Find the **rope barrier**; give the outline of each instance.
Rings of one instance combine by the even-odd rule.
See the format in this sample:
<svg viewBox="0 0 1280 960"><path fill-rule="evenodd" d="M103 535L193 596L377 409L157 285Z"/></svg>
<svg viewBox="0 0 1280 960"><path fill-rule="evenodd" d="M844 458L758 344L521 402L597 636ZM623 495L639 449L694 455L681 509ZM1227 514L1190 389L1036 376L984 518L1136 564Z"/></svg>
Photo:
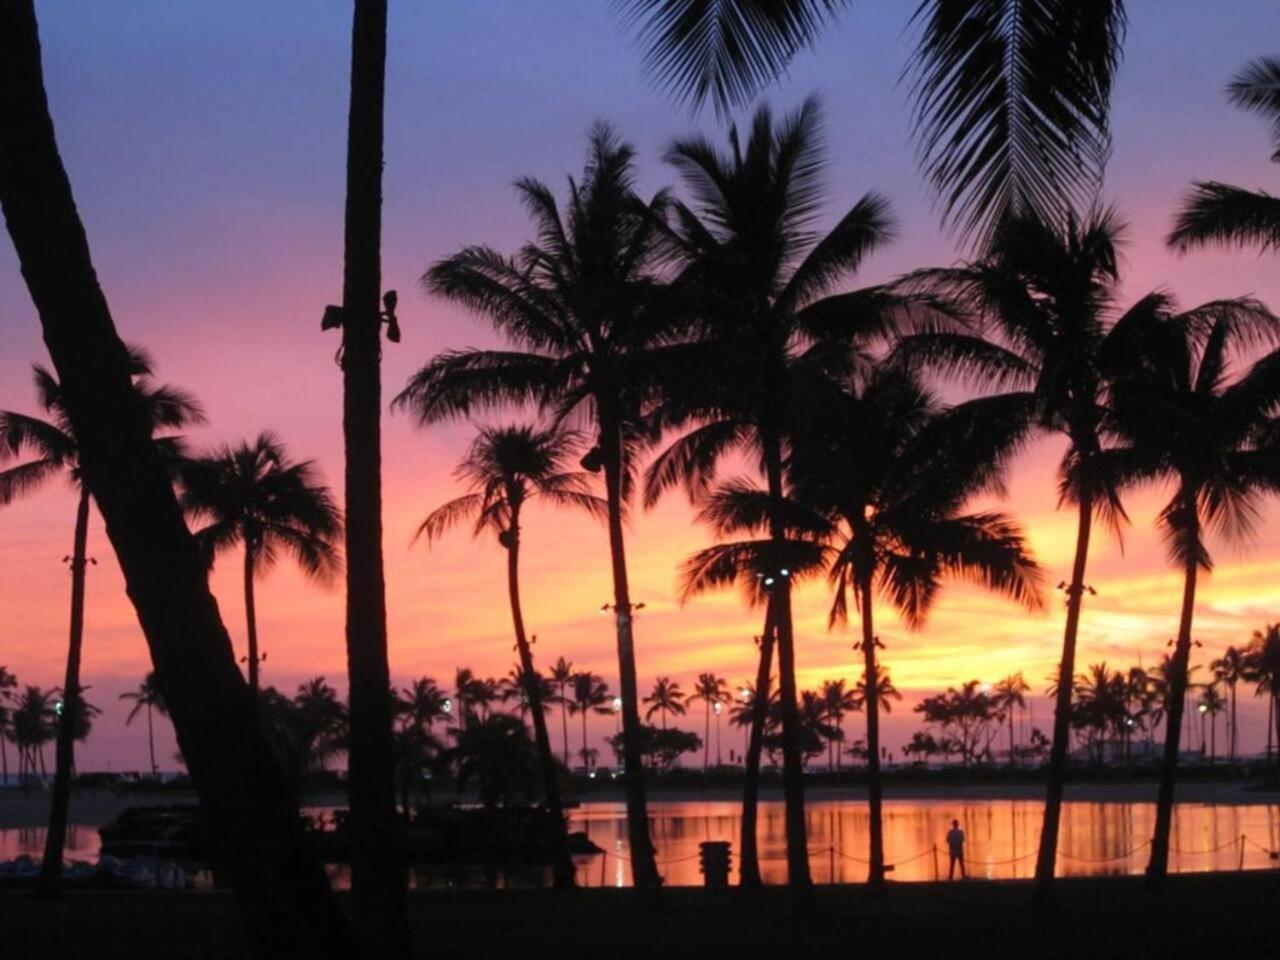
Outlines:
<svg viewBox="0 0 1280 960"><path fill-rule="evenodd" d="M1104 863L1117 862L1129 859L1138 852L1151 844L1151 840L1147 840L1130 850L1124 854L1115 856L1099 858L1091 858L1074 855L1063 851L1059 851L1059 856L1065 859L1086 863Z"/></svg>
<svg viewBox="0 0 1280 960"><path fill-rule="evenodd" d="M1206 850L1183 850L1170 846L1168 851L1180 855L1203 855L1215 853L1228 847L1235 846L1244 835L1240 837L1234 837L1230 840L1216 847Z"/></svg>

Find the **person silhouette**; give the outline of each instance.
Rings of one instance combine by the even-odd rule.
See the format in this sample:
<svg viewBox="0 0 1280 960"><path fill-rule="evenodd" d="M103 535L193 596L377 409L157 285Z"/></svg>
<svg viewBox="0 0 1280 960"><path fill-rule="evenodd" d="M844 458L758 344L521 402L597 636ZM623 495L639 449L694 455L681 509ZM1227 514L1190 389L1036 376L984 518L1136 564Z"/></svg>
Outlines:
<svg viewBox="0 0 1280 960"><path fill-rule="evenodd" d="M959 824L958 820L952 820L951 827L946 836L950 859L948 879L953 880L957 863L959 866L962 879L968 879L964 859L964 851L965 835Z"/></svg>

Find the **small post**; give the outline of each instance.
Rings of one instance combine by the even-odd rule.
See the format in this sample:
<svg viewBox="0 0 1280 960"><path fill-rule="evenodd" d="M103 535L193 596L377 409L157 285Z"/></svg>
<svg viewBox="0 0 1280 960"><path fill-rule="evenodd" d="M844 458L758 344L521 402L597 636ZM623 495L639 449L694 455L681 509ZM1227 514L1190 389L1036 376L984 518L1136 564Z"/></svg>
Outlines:
<svg viewBox="0 0 1280 960"><path fill-rule="evenodd" d="M1246 838L1244 834L1241 834L1239 840L1239 857L1238 870L1242 872L1244 868L1245 848Z"/></svg>
<svg viewBox="0 0 1280 960"><path fill-rule="evenodd" d="M835 849L833 844L829 849L829 883L833 885L836 883L835 864Z"/></svg>
<svg viewBox="0 0 1280 960"><path fill-rule="evenodd" d="M934 881L938 882L940 878L938 855L938 850L935 842L932 847L933 868L934 876Z"/></svg>
<svg viewBox="0 0 1280 960"><path fill-rule="evenodd" d="M727 889L730 869L730 844L725 841L708 841L700 844L700 863L706 889L714 891L723 891Z"/></svg>

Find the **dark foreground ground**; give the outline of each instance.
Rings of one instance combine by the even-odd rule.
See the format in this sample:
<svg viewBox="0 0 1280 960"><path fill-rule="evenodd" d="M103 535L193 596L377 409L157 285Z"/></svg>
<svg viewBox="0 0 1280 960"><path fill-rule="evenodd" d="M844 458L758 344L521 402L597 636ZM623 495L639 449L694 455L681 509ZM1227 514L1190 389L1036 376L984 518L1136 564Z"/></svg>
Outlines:
<svg viewBox="0 0 1280 960"><path fill-rule="evenodd" d="M789 917L785 890L773 888L752 896L708 894L698 889L669 889L659 910L644 909L624 890L478 892L416 895L411 900L418 956L458 958L607 958L613 960L688 958L932 958L973 957L1068 958L1277 957L1280 952L1280 872L1179 876L1158 896L1147 892L1139 878L1060 880L1059 907L1049 912L1029 909L1026 882L983 882L896 885L883 900L870 900L859 886L819 888L820 914L806 921ZM45 903L26 895L0 894L0 956L10 960L33 958L236 958L246 956L232 899L222 894L83 892Z"/></svg>

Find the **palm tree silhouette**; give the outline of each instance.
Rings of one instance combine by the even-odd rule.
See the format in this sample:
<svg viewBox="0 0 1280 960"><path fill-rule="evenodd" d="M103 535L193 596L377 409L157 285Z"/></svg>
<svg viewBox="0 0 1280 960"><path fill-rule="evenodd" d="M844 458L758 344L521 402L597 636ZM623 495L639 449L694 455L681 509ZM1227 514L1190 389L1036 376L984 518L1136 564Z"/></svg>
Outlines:
<svg viewBox="0 0 1280 960"><path fill-rule="evenodd" d="M1184 199L1166 243L1182 253L1212 243L1224 245L1256 245L1263 251L1280 250L1280 198L1259 190L1250 190L1214 181L1197 181L1189 195ZM1234 105L1258 114L1270 124L1277 149L1270 159L1280 163L1280 74L1280 58L1260 57L1249 64L1228 83L1228 97Z"/></svg>
<svg viewBox="0 0 1280 960"><path fill-rule="evenodd" d="M571 769L567 723L569 700L567 694L567 689L573 680L574 672L572 663L560 655L552 667L548 677L557 688L556 702L560 704L562 721L563 755L563 762L566 769Z"/></svg>
<svg viewBox="0 0 1280 960"><path fill-rule="evenodd" d="M824 707L826 717L837 732L837 736L831 739L829 765L833 771L839 772L840 750L836 743L843 743L844 737L843 721L846 714L863 709L864 703L855 690L847 689L845 679L824 681L819 694L820 699Z"/></svg>
<svg viewBox="0 0 1280 960"><path fill-rule="evenodd" d="M704 774L709 768L710 728L712 709L717 710L717 724L720 710L732 700L725 680L709 672L699 673L693 692L688 698L689 702L700 701L704 703Z"/></svg>
<svg viewBox="0 0 1280 960"><path fill-rule="evenodd" d="M1157 518L1172 562L1183 571L1184 588L1167 701L1166 736L1157 804L1156 828L1148 870L1149 883L1159 883L1166 874L1180 735L1186 693L1198 575L1213 568L1204 535L1211 530L1229 541L1243 542L1256 523L1259 499L1275 484L1267 463L1274 428L1269 415L1275 406L1280 375L1280 320L1256 300L1217 300L1177 315L1166 315L1156 322L1145 365L1134 367L1113 393L1113 419L1126 445L1115 453L1129 482L1171 482L1176 490ZM1233 381L1229 375L1228 362L1260 344L1273 347Z"/></svg>
<svg viewBox="0 0 1280 960"><path fill-rule="evenodd" d="M519 559L522 512L527 503L537 498L556 506L578 508L599 519L608 515L607 503L590 492L588 475L567 469L578 442L577 435L557 428L541 429L524 425L482 429L454 473L469 491L434 510L419 527L415 537L426 536L428 544L452 526L464 520L474 522L474 533L492 532L507 554L507 586L517 650L520 660L519 675L528 683L523 695L532 717L547 806L559 823L565 824L558 779L544 715L552 700L546 698L533 659L531 642L526 633L519 589ZM573 886L574 872L563 827L555 872L557 886Z"/></svg>
<svg viewBox="0 0 1280 960"><path fill-rule="evenodd" d="M1061 222L1072 208L1087 207L1098 187L1110 148L1108 124L1110 90L1127 24L1123 0L1081 4L1068 0L969 2L921 0L910 20L920 34L906 72L912 79L916 134L924 172L941 195L944 218L968 236L986 239L1004 217L1015 213ZM723 0L717 3L672 3L667 0L625 0L625 18L645 50L645 68L680 99L698 105L710 99L721 116L749 103L762 88L783 74L796 53L815 44L848 4L843 0Z"/></svg>
<svg viewBox="0 0 1280 960"><path fill-rule="evenodd" d="M17 700L12 715L13 739L19 751L19 777L25 789L38 775L41 779L47 776L44 748L45 744L55 736L56 717L54 712L52 692L33 685L27 685Z"/></svg>
<svg viewBox="0 0 1280 960"><path fill-rule="evenodd" d="M0 80L0 124L8 132L0 141L0 207L59 379L95 502L100 510L173 715L178 735L209 823L236 883L246 936L254 950L266 953L295 950L322 956L351 954L351 934L297 815L297 805L273 759L267 739L250 710L248 690L236 669L231 647L195 543L183 521L167 468L152 439L152 425L130 382L128 351L119 337L94 266L86 234L56 140L44 82L39 33L33 0L0 5L0 58L8 67Z"/></svg>
<svg viewBox="0 0 1280 960"><path fill-rule="evenodd" d="M1255 695L1268 694L1267 750L1268 761L1272 759L1273 734L1277 743L1280 743L1280 709L1276 709L1280 701L1280 623L1268 625L1262 630L1254 631L1248 650L1248 670L1246 679L1256 685Z"/></svg>
<svg viewBox="0 0 1280 960"><path fill-rule="evenodd" d="M611 699L607 685L601 677L589 671L583 671L575 674L572 679L572 692L569 707L570 712L581 716L582 724L582 747L580 752L585 770L589 770L587 739L587 717L589 713L606 714L613 712L610 705Z"/></svg>
<svg viewBox="0 0 1280 960"><path fill-rule="evenodd" d="M650 705L644 716L647 722L656 714L660 714L663 730L667 728L668 715L683 716L686 712L685 695L678 682L664 676L657 679L650 694L644 697L643 702Z"/></svg>
<svg viewBox="0 0 1280 960"><path fill-rule="evenodd" d="M164 699L157 685L155 671L150 671L136 690L122 693L118 699L133 702L133 706L126 717L126 725L130 725L140 712L146 711L147 732L151 773L153 779L158 779L159 775L155 752L155 745L153 721L153 712L158 713L162 716L167 716L168 712Z"/></svg>
<svg viewBox="0 0 1280 960"><path fill-rule="evenodd" d="M469 414L475 408L531 402L554 411L557 419L578 416L591 419L597 443L583 458L583 467L604 472L621 692L629 841L634 884L643 897L654 893L660 884L649 829L643 779L633 631L634 610L627 573L623 518L632 487L635 456L647 430L639 419L644 390L657 365L650 349L668 333L670 313L656 308L657 287L651 275L661 258L663 194L646 204L634 192L633 150L601 122L590 133L586 167L580 180L570 179L570 198L563 213L549 187L528 177L515 184L536 226L538 238L512 259L488 247L470 247L433 265L423 278L426 289L462 304L488 319L515 349L449 351L436 357L412 377L394 403L407 408L424 424Z"/></svg>
<svg viewBox="0 0 1280 960"><path fill-rule="evenodd" d="M4 666L0 664L0 787L7 786L9 773L7 755L7 744L12 734L12 714L9 705L12 701L13 691L17 686L17 677Z"/></svg>
<svg viewBox="0 0 1280 960"><path fill-rule="evenodd" d="M0 410L0 466L13 457L29 454L24 461L0 472L0 507L8 504L59 476L65 476L77 490L78 498L72 552L66 559L72 572L69 642L63 687L68 713L78 713L84 620L87 565L97 562L86 554L91 493L80 466L79 449L60 383L48 369L38 365L33 368L37 399L46 419ZM203 422L203 413L193 397L171 386L155 384L152 379L153 365L149 356L136 346L129 351L130 373L135 391L148 415L153 433ZM56 893L60 882L74 757L74 737L68 724L58 726L55 766L55 779L40 885L46 896ZM182 456L181 439L166 437L155 440L167 462L175 466Z"/></svg>
<svg viewBox="0 0 1280 960"><path fill-rule="evenodd" d="M685 346L655 420L665 428L691 428L657 457L646 475L645 503L652 506L665 490L682 483L695 501L708 488L725 456L745 451L759 462L769 496L768 534L779 551L784 540L784 454L796 426L796 405L810 378L822 369L849 365L868 345L885 340L898 326L924 312L926 305L878 287L840 293L831 292L855 273L865 257L887 243L893 231L886 200L872 193L860 199L824 237L813 232L823 196L822 178L825 167L820 103L810 97L798 110L776 122L767 107L756 111L744 144L731 128L727 155L701 137L674 143L667 153L695 200L695 210L677 203L673 218L682 279L699 320L692 343ZM802 771L796 723L797 697L789 578L780 572L786 563L760 572L777 580L769 603L779 662L789 878L795 896L807 902L811 885L805 836Z"/></svg>
<svg viewBox="0 0 1280 960"><path fill-rule="evenodd" d="M1025 711L1026 705L1025 695L1031 692L1031 688L1020 671L1003 678L995 684L993 698L1009 724L1010 737L1009 750L1009 761L1011 766L1015 761L1014 709L1021 709Z"/></svg>
<svg viewBox="0 0 1280 960"><path fill-rule="evenodd" d="M959 575L1017 600L1033 610L1040 606L1039 569L1029 555L1018 527L1004 513L963 513L967 500L999 479L1004 429L990 429L983 404L942 413L935 399L910 375L883 367L863 378L823 386L814 407L824 412L798 433L790 461L796 524L822 542L829 552L829 578L835 590L828 623L833 626L847 621L850 593L861 617L864 681L859 690L866 710L870 817L870 884L874 891L884 887L879 718L882 688L873 611L876 590L892 602L910 629L921 627L946 575ZM763 511L756 494L743 490L725 496L720 505L724 517L749 522Z"/></svg>
<svg viewBox="0 0 1280 960"><path fill-rule="evenodd" d="M1120 498L1118 464L1105 450L1108 399L1112 381L1142 359L1141 339L1169 306L1166 295L1151 292L1117 317L1115 302L1119 278L1116 246L1123 228L1113 211L1100 211L1079 223L1073 218L1061 229L1026 217L1007 221L984 258L955 268L925 271L911 277L906 284L951 301L955 310L969 314L980 332L924 334L906 338L898 349L904 363L929 365L988 390L1009 389L972 402L990 430L1007 429L1008 450L1015 450L1032 428L1063 435L1069 443L1058 468L1060 503L1077 507L1077 535L1070 579L1058 585L1066 592L1066 621L1058 676L1073 677L1083 595L1093 590L1084 580L1094 520L1099 519L1117 532L1126 518ZM1052 895L1062 798L1070 743L1071 683L1056 684L1053 735L1048 767L1045 810L1035 873L1037 899L1044 900Z"/></svg>
<svg viewBox="0 0 1280 960"><path fill-rule="evenodd" d="M1238 727L1237 696L1239 683L1246 678L1248 665L1247 651L1230 644L1220 657L1213 660L1210 664L1210 668L1216 681L1225 685L1228 691L1230 728L1228 739L1228 749L1230 762L1234 765L1237 756L1238 744Z"/></svg>
<svg viewBox="0 0 1280 960"><path fill-rule="evenodd" d="M208 522L196 532L211 566L218 553L243 544L243 582L247 630L248 682L254 695L260 690L260 655L256 613L255 580L273 566L282 552L289 555L309 578L326 585L337 577L341 564L335 542L342 532L342 518L327 487L320 484L313 461L291 462L277 436L263 431L253 443L243 443L236 448L224 447L183 465L183 507L196 520Z"/></svg>

